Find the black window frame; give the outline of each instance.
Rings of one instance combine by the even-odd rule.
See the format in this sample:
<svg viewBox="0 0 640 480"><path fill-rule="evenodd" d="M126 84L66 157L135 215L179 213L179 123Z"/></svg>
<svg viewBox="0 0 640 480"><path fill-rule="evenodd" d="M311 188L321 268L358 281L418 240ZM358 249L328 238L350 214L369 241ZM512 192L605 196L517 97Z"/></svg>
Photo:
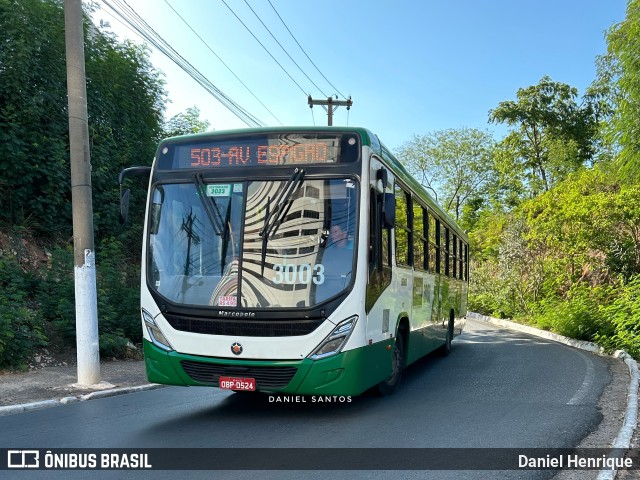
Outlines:
<svg viewBox="0 0 640 480"><path fill-rule="evenodd" d="M415 269L422 271L428 271L428 243L427 236L428 226L426 221L427 219L427 209L419 203L414 201L412 210L413 212L412 219L413 223L412 227L413 241L412 243L413 247L413 264ZM422 262L416 262L415 250L417 245L421 245L422 255ZM416 223L416 215L420 216L422 226L421 230Z"/></svg>
<svg viewBox="0 0 640 480"><path fill-rule="evenodd" d="M394 230L395 253L396 263L397 266L406 267L412 267L413 261L412 248L412 234L411 225L412 221L411 194L403 186L403 185L396 181L394 187L394 196L396 196L396 222ZM403 263L399 254L399 246L398 237L399 230L403 230L406 234L407 252L405 261ZM399 223L400 216L398 214L402 204L397 200L400 193L405 195L405 212L407 220L407 225L403 225Z"/></svg>

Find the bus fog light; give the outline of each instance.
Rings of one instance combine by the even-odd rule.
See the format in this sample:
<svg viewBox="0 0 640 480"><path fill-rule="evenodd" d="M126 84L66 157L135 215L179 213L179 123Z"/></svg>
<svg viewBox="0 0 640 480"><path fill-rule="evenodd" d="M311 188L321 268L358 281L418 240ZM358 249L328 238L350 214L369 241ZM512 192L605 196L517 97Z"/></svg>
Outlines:
<svg viewBox="0 0 640 480"><path fill-rule="evenodd" d="M172 351L173 348L160 329L153 318L150 313L143 309L142 309L142 317L144 324L151 339L153 344L162 349L166 351Z"/></svg>
<svg viewBox="0 0 640 480"><path fill-rule="evenodd" d="M334 329L323 341L309 357L313 360L316 360L334 355L341 351L354 329L358 318L356 315L345 320L336 326Z"/></svg>

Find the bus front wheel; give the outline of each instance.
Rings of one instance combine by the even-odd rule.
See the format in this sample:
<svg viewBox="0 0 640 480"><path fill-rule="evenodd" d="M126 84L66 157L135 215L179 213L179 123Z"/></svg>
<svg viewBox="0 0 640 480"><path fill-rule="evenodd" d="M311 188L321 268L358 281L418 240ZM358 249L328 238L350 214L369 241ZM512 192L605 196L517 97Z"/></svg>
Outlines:
<svg viewBox="0 0 640 480"><path fill-rule="evenodd" d="M405 344L403 335L399 334L396 338L392 356L392 371L390 377L377 385L377 390L379 394L384 396L392 394L396 389L400 383L404 367Z"/></svg>

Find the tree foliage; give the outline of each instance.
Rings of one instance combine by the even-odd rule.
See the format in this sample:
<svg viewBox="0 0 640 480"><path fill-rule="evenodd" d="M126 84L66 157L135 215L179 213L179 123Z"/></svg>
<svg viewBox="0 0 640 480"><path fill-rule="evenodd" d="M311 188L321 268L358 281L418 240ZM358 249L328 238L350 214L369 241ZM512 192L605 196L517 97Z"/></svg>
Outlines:
<svg viewBox="0 0 640 480"><path fill-rule="evenodd" d="M29 357L40 347L47 345L44 322L28 304L33 298L38 280L32 275L24 273L17 262L11 257L4 258L0 257L0 368L8 366L17 366L24 367Z"/></svg>
<svg viewBox="0 0 640 480"><path fill-rule="evenodd" d="M562 262L568 276L567 281L586 281L592 284L604 283L608 278L620 275L627 279L640 273L640 186L624 184L596 169L590 169L571 176L556 188L523 205L522 212L531 226L530 241L548 246Z"/></svg>
<svg viewBox="0 0 640 480"><path fill-rule="evenodd" d="M70 216L70 174L67 149L68 137L64 28L64 18L61 2L22 1L0 0L0 7L0 106L0 169L4 172L0 189L0 209L3 223L20 224L27 220L40 231L60 231L67 227Z"/></svg>
<svg viewBox="0 0 640 480"><path fill-rule="evenodd" d="M210 125L209 121L205 119L200 119L200 110L195 106L189 108L184 112L177 114L167 121L164 127L164 136L169 137L206 132Z"/></svg>
<svg viewBox="0 0 640 480"><path fill-rule="evenodd" d="M460 219L464 207L475 199L483 197L492 173L491 153L495 143L489 133L475 129L464 128L462 129L452 129L430 133L421 136L415 135L412 139L401 146L397 153L398 157L407 168L427 189L431 190L446 210L453 213L456 219Z"/></svg>
<svg viewBox="0 0 640 480"><path fill-rule="evenodd" d="M64 237L70 236L71 205L64 21L62 2L57 0L0 0L0 124L0 168L3 172L0 194L1 221L6 225L19 225L28 221L36 234L48 236L57 233ZM120 169L133 164L150 164L161 130L164 105L164 92L159 74L153 69L143 48L129 43L121 43L97 30L85 17L85 48L89 125L96 234L115 233L118 192L116 178Z"/></svg>
<svg viewBox="0 0 640 480"><path fill-rule="evenodd" d="M49 334L72 340L75 333L72 263L69 251L72 228L71 215L70 171L63 1L59 0L0 0L0 169L3 173L0 183L0 230L3 239L13 236L36 237L52 246L53 255L47 269L34 275L12 260L8 251L0 251L0 313L0 366L21 364L34 349L46 343ZM151 66L146 48L127 42L122 43L96 29L84 15L88 111L92 175L94 222L97 258L99 321L103 353L112 354L128 342L140 340L138 298L141 226L122 231L117 222L119 197L118 174L126 166L151 164L158 140L162 135L165 94L160 74ZM133 189L132 214L142 215L146 193L144 188Z"/></svg>
<svg viewBox="0 0 640 480"><path fill-rule="evenodd" d="M544 77L538 85L518 90L518 101L501 102L490 114L490 121L505 123L515 128L500 143L493 156L497 180L489 189L494 202L480 214L470 237L476 258L473 263L471 306L486 313L521 318L543 328L576 338L597 341L607 349L623 348L637 357L640 353L640 314L636 300L640 283L640 199L638 143L640 116L640 64L638 58L640 8L636 2L629 2L626 19L608 31L609 52L596 60L598 75L578 106L576 89Z"/></svg>
<svg viewBox="0 0 640 480"><path fill-rule="evenodd" d="M623 349L636 358L640 358L640 276L636 276L629 281L624 283L616 292L612 302L600 306L601 316L605 318L608 325L595 335L595 340L609 350Z"/></svg>
<svg viewBox="0 0 640 480"><path fill-rule="evenodd" d="M624 176L630 176L636 182L640 177L640 119L638 113L640 109L640 59L638 55L640 48L640 5L637 1L628 0L625 20L612 26L607 33L608 53L600 62L597 81L593 83L595 88L599 87L599 91L605 93L600 97L607 100L613 105L610 123L610 128L606 129L611 140L620 146L620 155L619 162Z"/></svg>
<svg viewBox="0 0 640 480"><path fill-rule="evenodd" d="M613 308L620 312L622 299L629 296L626 285L635 285L640 277L640 185L630 185L619 181L616 176L591 168L575 172L547 192L524 202L512 212L500 228L496 228L504 214L496 214L479 223L470 236L475 251L482 245L472 276L472 307L487 313L505 317L525 317L542 327L576 338L591 340L602 339L617 330L620 344L625 335L632 335L619 313L612 317ZM640 318L634 309L635 325ZM608 348L616 343L606 342Z"/></svg>
<svg viewBox="0 0 640 480"><path fill-rule="evenodd" d="M490 122L503 123L516 128L506 137L505 141L513 153L513 166L526 175L527 184L534 195L541 191L548 191L553 184L581 166L593 157L593 140L597 125L595 105L588 99L581 106L576 102L577 90L566 84L553 81L546 75L537 85L519 89L517 93L517 101L502 101L490 114Z"/></svg>

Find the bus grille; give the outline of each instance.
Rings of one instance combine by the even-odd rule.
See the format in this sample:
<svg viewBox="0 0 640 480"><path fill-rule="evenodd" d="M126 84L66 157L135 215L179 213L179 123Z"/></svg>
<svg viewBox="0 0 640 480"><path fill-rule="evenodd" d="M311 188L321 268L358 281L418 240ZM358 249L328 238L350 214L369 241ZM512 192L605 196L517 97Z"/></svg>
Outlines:
<svg viewBox="0 0 640 480"><path fill-rule="evenodd" d="M194 380L203 383L217 385L220 376L224 376L248 378L254 378L258 388L283 388L287 386L297 371L297 367L261 366L235 366L215 364L185 360L180 362L185 372Z"/></svg>
<svg viewBox="0 0 640 480"><path fill-rule="evenodd" d="M227 319L208 319L164 314L167 320L174 329L194 333L215 335L262 337L302 336L311 333L322 323L323 319L279 321L267 321Z"/></svg>

